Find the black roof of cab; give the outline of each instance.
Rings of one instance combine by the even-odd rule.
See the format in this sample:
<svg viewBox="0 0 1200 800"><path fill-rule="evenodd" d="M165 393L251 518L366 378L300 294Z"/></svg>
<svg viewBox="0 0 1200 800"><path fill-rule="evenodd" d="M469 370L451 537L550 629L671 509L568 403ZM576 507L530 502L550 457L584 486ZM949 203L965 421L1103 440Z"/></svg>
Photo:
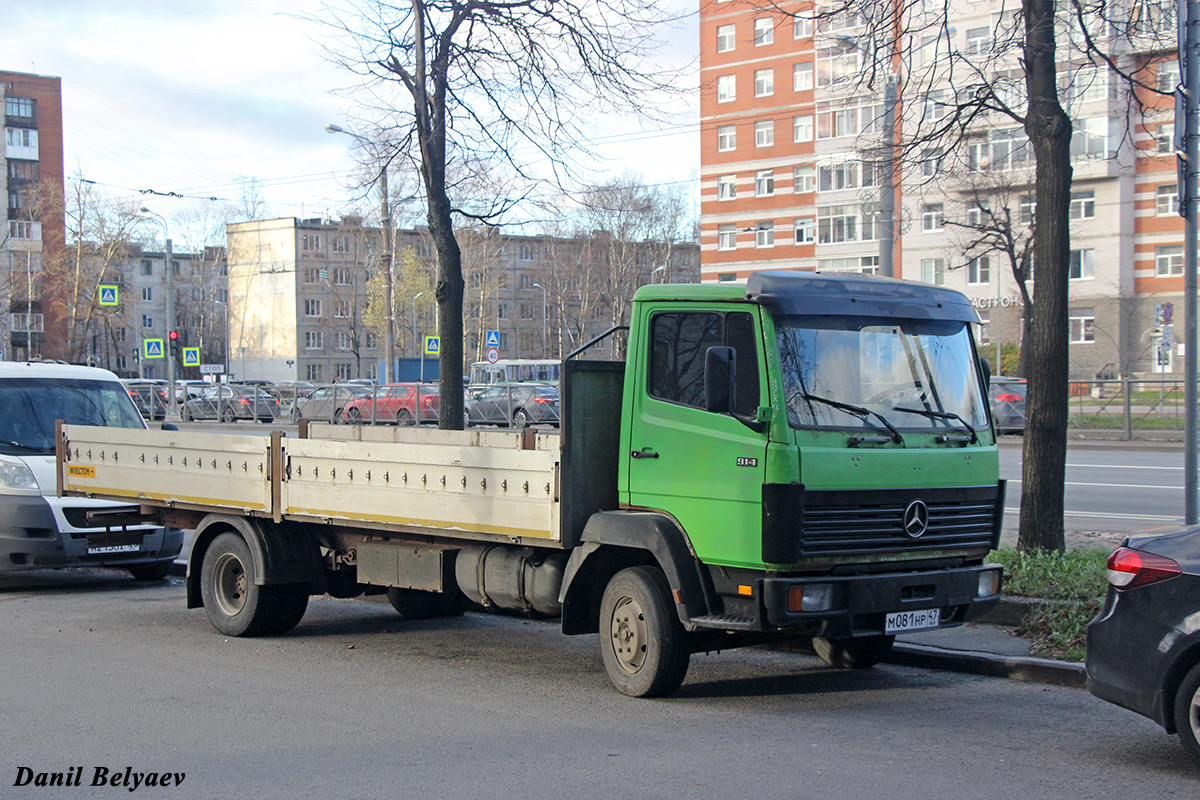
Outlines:
<svg viewBox="0 0 1200 800"><path fill-rule="evenodd" d="M794 271L762 271L753 273L747 280L747 298L781 314L885 317L892 318L945 320L978 323L980 318L968 299L957 291L931 285L864 274L828 274Z"/></svg>

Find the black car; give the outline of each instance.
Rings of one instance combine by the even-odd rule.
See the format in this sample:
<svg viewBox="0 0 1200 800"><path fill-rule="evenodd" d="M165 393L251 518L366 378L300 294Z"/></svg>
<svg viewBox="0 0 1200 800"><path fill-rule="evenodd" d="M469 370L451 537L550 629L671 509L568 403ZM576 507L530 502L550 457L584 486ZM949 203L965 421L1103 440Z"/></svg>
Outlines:
<svg viewBox="0 0 1200 800"><path fill-rule="evenodd" d="M1109 586L1103 610L1087 629L1087 688L1097 697L1136 712L1158 723L1169 733L1177 733L1187 753L1200 766L1200 526L1158 534L1130 536L1109 558L1107 571Z"/></svg>

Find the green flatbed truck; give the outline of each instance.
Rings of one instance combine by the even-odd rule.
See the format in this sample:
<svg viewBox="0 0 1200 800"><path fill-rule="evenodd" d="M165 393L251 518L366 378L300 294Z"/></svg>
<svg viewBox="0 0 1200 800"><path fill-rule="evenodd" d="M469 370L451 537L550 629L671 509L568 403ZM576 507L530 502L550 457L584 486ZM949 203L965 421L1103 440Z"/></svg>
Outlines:
<svg viewBox="0 0 1200 800"><path fill-rule="evenodd" d="M978 318L963 295L943 288L865 276L761 271L742 285L644 286L635 294L625 361L596 361L573 354L562 362L562 431L467 431L301 424L300 435L245 436L60 426L58 448L60 493L138 502L146 518L196 531L187 576L188 607L204 607L214 628L227 635L278 635L299 624L312 593L345 597L384 590L402 617L456 614L468 599L481 606L560 618L565 634L598 634L604 669L620 692L636 696L667 696L684 681L691 654L786 639L810 639L817 653L835 667L867 668L886 656L896 634L958 625L984 614L1000 597L1001 568L984 560L999 538L1005 493L986 398L987 365L976 353L970 326Z"/></svg>

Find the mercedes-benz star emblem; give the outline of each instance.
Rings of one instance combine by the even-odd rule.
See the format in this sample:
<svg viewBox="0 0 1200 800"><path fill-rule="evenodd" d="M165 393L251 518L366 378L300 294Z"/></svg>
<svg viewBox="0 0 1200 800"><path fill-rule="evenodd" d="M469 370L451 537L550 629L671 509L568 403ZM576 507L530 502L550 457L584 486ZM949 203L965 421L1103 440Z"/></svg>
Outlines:
<svg viewBox="0 0 1200 800"><path fill-rule="evenodd" d="M917 499L909 503L903 514L903 525L905 534L910 538L915 539L920 537L927 531L929 523L929 510L924 501Z"/></svg>

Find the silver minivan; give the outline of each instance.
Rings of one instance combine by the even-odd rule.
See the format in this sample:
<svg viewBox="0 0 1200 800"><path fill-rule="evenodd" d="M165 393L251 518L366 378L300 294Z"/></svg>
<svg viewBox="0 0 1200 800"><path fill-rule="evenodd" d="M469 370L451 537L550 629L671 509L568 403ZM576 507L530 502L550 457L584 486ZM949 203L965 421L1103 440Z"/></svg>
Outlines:
<svg viewBox="0 0 1200 800"><path fill-rule="evenodd" d="M183 531L142 523L138 505L57 495L55 420L73 424L145 429L146 424L117 375L102 369L45 362L0 362L0 570L94 566L126 569L139 581L165 578L183 545Z"/></svg>

